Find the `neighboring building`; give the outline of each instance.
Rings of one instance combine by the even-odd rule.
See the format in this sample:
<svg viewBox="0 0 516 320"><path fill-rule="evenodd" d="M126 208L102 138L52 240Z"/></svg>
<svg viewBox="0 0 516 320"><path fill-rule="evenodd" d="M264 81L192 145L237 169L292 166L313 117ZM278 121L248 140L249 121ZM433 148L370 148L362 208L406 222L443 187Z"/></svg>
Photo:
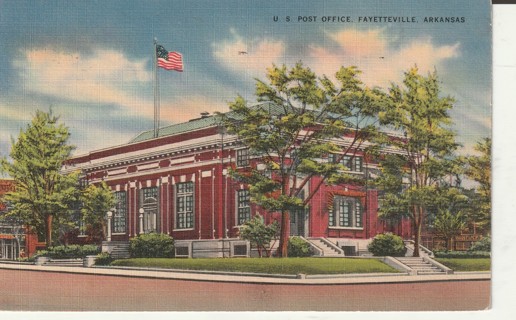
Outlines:
<svg viewBox="0 0 516 320"><path fill-rule="evenodd" d="M263 214L267 223L279 218L278 214L269 214L250 202L249 190L247 186L232 179L228 174L229 167L243 170L250 165L257 165L243 145L233 136L225 134L217 116L205 116L190 121L161 128L156 139L153 131L143 132L126 144L96 151L74 157L65 162L64 172L81 170L88 183L93 184L105 181L112 189L118 202L111 219L111 241L125 241L141 233L156 232L168 234L175 239L222 239L238 237L239 227L254 215ZM409 221L388 224L378 220L378 191L369 187L367 183L359 185L328 186L324 183L311 200L308 209L291 214L290 234L308 237L319 237L339 239L369 239L385 231L392 231L406 238L411 238ZM354 155L344 159L346 165L356 175L367 176L376 169L376 165L368 161L362 149L352 151ZM307 185L306 194L317 184L317 177ZM346 138L339 142L344 145L350 141ZM322 161L333 161L331 155Z"/></svg>
<svg viewBox="0 0 516 320"><path fill-rule="evenodd" d="M37 236L29 232L25 226L20 222L18 220L11 217L5 217L5 215L9 209L8 205L2 201L3 196L8 192L15 190L15 185L13 179L0 179L0 259L14 260L20 257L27 257L35 253L37 244Z"/></svg>

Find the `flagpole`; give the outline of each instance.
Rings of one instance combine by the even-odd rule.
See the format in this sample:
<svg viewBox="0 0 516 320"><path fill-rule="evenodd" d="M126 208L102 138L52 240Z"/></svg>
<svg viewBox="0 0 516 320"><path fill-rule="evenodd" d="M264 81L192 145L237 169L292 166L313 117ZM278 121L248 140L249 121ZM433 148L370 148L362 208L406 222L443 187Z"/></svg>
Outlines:
<svg viewBox="0 0 516 320"><path fill-rule="evenodd" d="M159 89L159 84L157 62L157 38L154 38L154 55L153 53L154 59L154 113L154 138L157 138L159 133L159 111L160 107L159 94L160 94Z"/></svg>

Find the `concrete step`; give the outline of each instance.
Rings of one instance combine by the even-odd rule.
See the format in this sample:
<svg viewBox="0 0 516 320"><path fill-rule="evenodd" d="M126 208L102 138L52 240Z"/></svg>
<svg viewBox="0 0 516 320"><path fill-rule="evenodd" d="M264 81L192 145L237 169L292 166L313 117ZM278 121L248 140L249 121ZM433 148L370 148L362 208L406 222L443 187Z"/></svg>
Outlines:
<svg viewBox="0 0 516 320"><path fill-rule="evenodd" d="M71 267L76 266L82 266L83 264L83 260L81 259L52 259L44 263L44 265L53 266L67 266Z"/></svg>
<svg viewBox="0 0 516 320"><path fill-rule="evenodd" d="M343 255L329 244L322 240L317 238L308 238L307 240L322 250L322 255L325 257L342 257Z"/></svg>

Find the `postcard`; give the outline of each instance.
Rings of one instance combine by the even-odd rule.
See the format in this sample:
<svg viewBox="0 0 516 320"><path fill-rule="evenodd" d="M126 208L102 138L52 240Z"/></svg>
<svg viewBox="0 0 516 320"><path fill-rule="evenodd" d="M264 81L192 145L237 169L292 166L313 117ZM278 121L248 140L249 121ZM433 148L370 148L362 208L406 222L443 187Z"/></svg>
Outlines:
<svg viewBox="0 0 516 320"><path fill-rule="evenodd" d="M51 1L3 1L0 5L1 80L0 85L0 274L2 291L12 293L0 297L1 311L299 311L312 312L375 311L489 311L492 302L491 263L492 212L491 207L492 85L492 8L489 0L289 1L200 1Z"/></svg>

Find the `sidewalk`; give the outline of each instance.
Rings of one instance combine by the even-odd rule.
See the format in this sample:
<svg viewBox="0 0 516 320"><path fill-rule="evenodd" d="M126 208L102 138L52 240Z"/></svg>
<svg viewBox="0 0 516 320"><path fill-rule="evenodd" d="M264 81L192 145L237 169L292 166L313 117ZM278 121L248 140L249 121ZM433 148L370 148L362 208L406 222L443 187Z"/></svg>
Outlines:
<svg viewBox="0 0 516 320"><path fill-rule="evenodd" d="M284 275L250 274L223 272L195 271L187 270L147 269L138 268L120 267L71 267L49 266L39 266L27 264L8 263L0 262L0 269L5 269L27 271L52 272L99 275L100 276L114 276L144 278L153 278L177 280L223 282L265 284L304 285L315 285L359 284L424 282L447 281L484 280L491 280L491 272L459 272L447 275L409 275L402 273L390 273L327 275Z"/></svg>

